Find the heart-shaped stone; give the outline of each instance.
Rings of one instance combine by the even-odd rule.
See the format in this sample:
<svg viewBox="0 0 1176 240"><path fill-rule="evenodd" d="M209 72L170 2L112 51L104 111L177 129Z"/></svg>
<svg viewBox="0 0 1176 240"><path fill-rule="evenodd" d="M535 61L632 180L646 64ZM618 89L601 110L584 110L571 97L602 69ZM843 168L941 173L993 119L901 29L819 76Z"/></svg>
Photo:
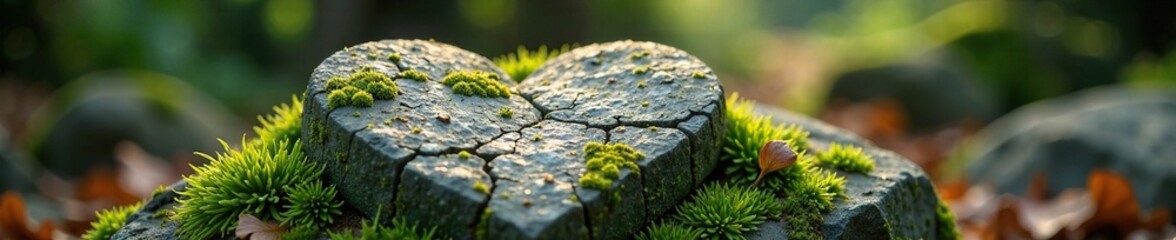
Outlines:
<svg viewBox="0 0 1176 240"><path fill-rule="evenodd" d="M468 239L480 234L493 239L626 238L682 200L714 168L725 128L723 90L714 74L702 61L680 50L651 42L620 41L577 48L551 60L518 85L485 57L446 44L417 40L387 40L360 44L332 54L315 69L308 85L302 138L309 157L326 165L326 175L347 202L369 216L396 216L427 226L437 226L440 234L457 239ZM585 146L592 142L627 145L644 157L636 159L637 169L623 168L601 187L582 186L580 179L587 173ZM392 78L392 92L359 93L378 80L364 82L360 88L344 91L332 78L345 79L357 72L376 73ZM447 78L450 74L469 74L465 79ZM463 85L465 80L498 82Z"/></svg>

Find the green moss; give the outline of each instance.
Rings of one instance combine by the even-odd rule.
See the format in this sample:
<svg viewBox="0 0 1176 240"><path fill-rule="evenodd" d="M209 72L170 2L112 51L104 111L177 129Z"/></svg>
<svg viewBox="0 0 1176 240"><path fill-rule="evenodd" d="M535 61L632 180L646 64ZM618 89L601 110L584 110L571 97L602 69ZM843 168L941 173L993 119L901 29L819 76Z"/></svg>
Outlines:
<svg viewBox="0 0 1176 240"><path fill-rule="evenodd" d="M779 126L774 126L770 116L758 116L753 111L753 104L749 101L740 100L737 92L727 99L726 105L727 129L721 159L726 167L724 171L732 181L738 184L751 184L759 174L758 156L760 148L765 144L773 140L784 140L798 154L803 155L807 148L807 138L809 133L795 125ZM771 186L782 187L781 174L774 174L764 179Z"/></svg>
<svg viewBox="0 0 1176 240"><path fill-rule="evenodd" d="M833 143L828 150L817 155L820 166L828 168L835 168L850 172L866 174L873 170L875 166L874 161L870 156L864 153L862 149L849 145L842 145L837 143Z"/></svg>
<svg viewBox="0 0 1176 240"><path fill-rule="evenodd" d="M284 186L292 186L317 181L322 172L321 167L307 160L304 155L299 141L261 141L256 144L246 144L244 140L240 150L235 150L222 140L223 152L217 153L215 157L201 153L196 154L210 160L209 164L193 167L195 174L184 177L188 184L186 191L179 192L178 203L174 219L180 223L176 233L184 238L197 239L206 239L226 236L235 229L239 214L251 214L263 220L277 219L286 208L281 204L289 200Z"/></svg>
<svg viewBox="0 0 1176 240"><path fill-rule="evenodd" d="M649 101L645 100L644 99L641 103L641 106L644 107L648 107L649 105Z"/></svg>
<svg viewBox="0 0 1176 240"><path fill-rule="evenodd" d="M410 79L415 81L422 82L427 81L429 78L427 74L423 72L413 69L409 69L409 70L402 72L401 72L400 76L401 78Z"/></svg>
<svg viewBox="0 0 1176 240"><path fill-rule="evenodd" d="M542 140L542 135L539 133L534 133L532 137L532 141L533 141L537 142Z"/></svg>
<svg viewBox="0 0 1176 240"><path fill-rule="evenodd" d="M373 52L372 53L368 53L367 56L368 59L372 59L373 60L378 58L378 54Z"/></svg>
<svg viewBox="0 0 1176 240"><path fill-rule="evenodd" d="M419 127L415 127L411 129L412 133L415 134L420 134L423 130L423 129Z"/></svg>
<svg viewBox="0 0 1176 240"><path fill-rule="evenodd" d="M633 74L638 75L643 74L649 71L651 67L647 66L642 66L640 67L634 68L632 71Z"/></svg>
<svg viewBox="0 0 1176 240"><path fill-rule="evenodd" d="M141 203L137 203L132 205L112 208L103 210L96 212L96 220L90 223L91 229L86 231L81 237L85 240L103 240L110 239L127 221L130 216L141 209Z"/></svg>
<svg viewBox="0 0 1176 240"><path fill-rule="evenodd" d="M278 106L273 107L274 114L262 116L258 116L259 126L252 127L254 131L262 141L276 141L281 140L294 141L300 138L302 122L301 118L303 109L302 101L296 96L291 96L291 104L284 103Z"/></svg>
<svg viewBox="0 0 1176 240"><path fill-rule="evenodd" d="M706 78L706 74L704 72L700 71L694 71L691 76L693 77L691 78L701 79Z"/></svg>
<svg viewBox="0 0 1176 240"><path fill-rule="evenodd" d="M674 216L677 221L685 226L701 230L703 238L720 239L745 239L741 234L757 230L759 225L768 219L777 217L784 208L772 193L765 191L748 187L720 183L707 185L695 195L692 200L679 207L678 214Z"/></svg>
<svg viewBox="0 0 1176 240"><path fill-rule="evenodd" d="M356 111L354 112L353 112L352 116L358 118L362 116L361 112L357 111Z"/></svg>
<svg viewBox="0 0 1176 240"><path fill-rule="evenodd" d="M331 240L349 240L372 239L394 239L417 240L435 239L436 228L422 229L418 229L417 224L409 224L401 219L393 220L390 227L379 224L378 218L370 221L366 220L364 221L358 235L350 231L342 232L329 232L328 234Z"/></svg>
<svg viewBox="0 0 1176 240"><path fill-rule="evenodd" d="M401 60L401 55L398 53L391 53L387 55L386 59L396 63L399 63Z"/></svg>
<svg viewBox="0 0 1176 240"><path fill-rule="evenodd" d="M936 216L937 235L936 236L937 239L960 239L961 235L959 231L956 227L955 216L951 209L945 205L944 201L941 198L937 207Z"/></svg>
<svg viewBox="0 0 1176 240"><path fill-rule="evenodd" d="M499 109L498 113L500 117L507 118L512 118L513 116L513 111L511 108L507 107L503 107Z"/></svg>
<svg viewBox="0 0 1176 240"><path fill-rule="evenodd" d="M524 46L519 46L516 53L510 53L506 55L495 58L494 63L516 82L521 82L546 62L568 51L573 47L565 44L558 50L554 49L550 50L544 45L540 46L536 51L528 51Z"/></svg>
<svg viewBox="0 0 1176 240"><path fill-rule="evenodd" d="M336 76L329 79L326 86L326 90L329 91L328 98L328 105L330 109L346 106L364 107L368 107L372 106L374 100L387 100L395 98L398 94L398 87L394 81L386 75L365 67L345 78Z"/></svg>
<svg viewBox="0 0 1176 240"><path fill-rule="evenodd" d="M652 53L648 50L643 50L645 51L635 52L629 55L629 58L633 60L635 60L643 58L648 56Z"/></svg>
<svg viewBox="0 0 1176 240"><path fill-rule="evenodd" d="M670 224L660 223L658 224L654 224L648 227L645 232L637 235L636 239L641 240L661 240L672 239L676 240L693 239L702 239L702 231L697 228L686 227L678 224Z"/></svg>
<svg viewBox="0 0 1176 240"><path fill-rule="evenodd" d="M286 207L285 211L276 218L285 226L295 226L313 228L320 228L332 223L335 217L341 214L340 208L343 202L336 199L336 191L334 186L324 186L319 180L313 180L308 183L299 183L293 186L285 186L283 187L287 194L289 203Z"/></svg>
<svg viewBox="0 0 1176 240"><path fill-rule="evenodd" d="M490 190L489 187L482 182L480 181L475 181L473 188L474 190L483 194L488 195L490 194Z"/></svg>
<svg viewBox="0 0 1176 240"><path fill-rule="evenodd" d="M475 70L473 71L464 71L450 72L442 81L442 83L452 88L455 93L467 96L477 96L489 98L499 97L504 98L509 98L510 94L510 90L505 85L498 81L499 77L497 74Z"/></svg>
<svg viewBox="0 0 1176 240"><path fill-rule="evenodd" d="M647 81L645 80L641 80L637 83L637 87L640 88L645 88L647 85Z"/></svg>
<svg viewBox="0 0 1176 240"><path fill-rule="evenodd" d="M474 235L475 239L488 239L488 223L490 219L494 212L492 208L486 207L482 214L477 226L476 227ZM506 198L506 196L503 197Z"/></svg>
<svg viewBox="0 0 1176 240"><path fill-rule="evenodd" d="M472 155L468 152L463 150L459 152L458 157L461 159L469 159L471 156Z"/></svg>
<svg viewBox="0 0 1176 240"><path fill-rule="evenodd" d="M635 162L644 159L644 155L640 152L635 150L627 144L621 143L607 144L593 141L588 143L584 146L585 164L587 170L581 177L579 181L581 186L601 190L608 190L612 184L612 180L616 180L619 177L621 168L626 168L639 173L639 168Z"/></svg>

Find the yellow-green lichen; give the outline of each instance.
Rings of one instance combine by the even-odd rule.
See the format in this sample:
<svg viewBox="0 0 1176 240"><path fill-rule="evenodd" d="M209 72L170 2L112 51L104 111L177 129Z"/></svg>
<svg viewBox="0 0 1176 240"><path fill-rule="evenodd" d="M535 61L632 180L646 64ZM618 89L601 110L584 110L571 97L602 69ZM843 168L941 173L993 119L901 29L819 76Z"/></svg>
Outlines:
<svg viewBox="0 0 1176 240"><path fill-rule="evenodd" d="M645 157L642 153L623 143L606 144L594 141L584 145L585 163L587 170L579 181L580 185L584 187L602 190L606 190L610 188L613 180L616 180L620 175L620 168L627 168L635 172L639 172L639 168L636 162L641 160Z"/></svg>
<svg viewBox="0 0 1176 240"><path fill-rule="evenodd" d="M706 74L704 72L700 71L694 71L692 74L692 78L700 79L705 78L706 78Z"/></svg>
<svg viewBox="0 0 1176 240"><path fill-rule="evenodd" d="M477 96L489 98L493 98L497 97L506 98L510 97L510 89L500 82L497 74L481 71L474 70L472 71L464 70L449 73L442 81L442 83L452 88L454 93L469 96Z"/></svg>
<svg viewBox="0 0 1176 240"><path fill-rule="evenodd" d="M489 187L482 182L480 181L475 181L473 188L476 191L483 194L488 195L490 194L490 190Z"/></svg>
<svg viewBox="0 0 1176 240"><path fill-rule="evenodd" d="M464 151L460 151L458 155L459 159L468 159L472 156L471 155L469 152L462 150Z"/></svg>
<svg viewBox="0 0 1176 240"><path fill-rule="evenodd" d="M507 118L512 118L513 116L513 111L511 108L507 107L503 107L499 109L498 113L500 117Z"/></svg>
<svg viewBox="0 0 1176 240"><path fill-rule="evenodd" d="M398 53L391 53L387 55L386 59L387 59L393 62L399 63L401 60L401 55Z"/></svg>
<svg viewBox="0 0 1176 240"><path fill-rule="evenodd" d="M643 74L649 71L651 67L647 66L642 66L640 67L634 68L632 71L633 74L638 75Z"/></svg>
<svg viewBox="0 0 1176 240"><path fill-rule="evenodd" d="M646 80L642 80L638 82L637 85L638 88L643 88L647 86L647 82Z"/></svg>
<svg viewBox="0 0 1176 240"><path fill-rule="evenodd" d="M652 53L648 50L643 50L645 51L635 52L629 55L629 58L633 60L640 59L648 56Z"/></svg>

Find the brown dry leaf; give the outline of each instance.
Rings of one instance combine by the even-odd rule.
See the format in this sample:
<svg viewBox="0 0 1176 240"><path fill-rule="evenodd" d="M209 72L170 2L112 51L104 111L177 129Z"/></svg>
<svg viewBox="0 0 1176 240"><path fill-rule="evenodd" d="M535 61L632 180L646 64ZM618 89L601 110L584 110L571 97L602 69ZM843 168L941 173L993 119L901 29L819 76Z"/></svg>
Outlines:
<svg viewBox="0 0 1176 240"><path fill-rule="evenodd" d="M1084 224L1082 228L1088 231L1093 231L1100 228L1111 227L1119 233L1128 233L1140 226L1140 207L1134 196L1130 183L1119 175L1109 171L1099 169L1091 172L1088 178L1088 189L1096 206L1095 215Z"/></svg>
<svg viewBox="0 0 1176 240"><path fill-rule="evenodd" d="M276 222L265 222L252 215L246 214L239 215L238 224L235 232L237 239L260 240L279 240L286 231L286 229Z"/></svg>
<svg viewBox="0 0 1176 240"><path fill-rule="evenodd" d="M47 221L42 222L39 231L33 232L29 226L27 212L22 198L17 192L11 191L5 191L0 198L0 233L4 233L0 237L7 239L52 239L52 236L54 228L52 224Z"/></svg>
<svg viewBox="0 0 1176 240"><path fill-rule="evenodd" d="M761 172L753 184L753 186L758 185L766 175L781 169L794 165L798 156L785 141L777 140L773 140L763 145L759 152L759 165Z"/></svg>
<svg viewBox="0 0 1176 240"><path fill-rule="evenodd" d="M74 196L80 201L87 202L94 202L100 200L107 199L114 203L106 207L132 204L138 202L140 198L126 191L119 182L119 177L117 173L107 168L98 167L90 169L84 177L79 183Z"/></svg>
<svg viewBox="0 0 1176 240"><path fill-rule="evenodd" d="M986 230L982 232L982 239L1032 239L1032 234L1024 227L1019 216L1020 209L1015 201L1006 198L1001 200L997 211L990 221Z"/></svg>

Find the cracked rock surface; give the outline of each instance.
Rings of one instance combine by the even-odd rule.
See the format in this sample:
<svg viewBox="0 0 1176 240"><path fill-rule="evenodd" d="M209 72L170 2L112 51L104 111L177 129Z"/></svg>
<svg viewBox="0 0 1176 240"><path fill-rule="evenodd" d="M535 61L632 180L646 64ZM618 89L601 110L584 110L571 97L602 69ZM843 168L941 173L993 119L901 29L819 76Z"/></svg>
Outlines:
<svg viewBox="0 0 1176 240"><path fill-rule="evenodd" d="M453 46L422 40L384 40L351 46L328 57L313 72L308 86L303 118L303 142L309 158L327 165L326 178L337 186L343 199L367 216L401 216L409 221L438 226L439 234L459 240L481 235L495 239L618 239L631 237L650 220L673 208L715 167L725 125L723 114L723 91L713 72L698 59L678 49L650 42L621 41L580 47L549 61L519 84L485 58ZM371 107L328 107L326 81L332 77L345 77L366 67L394 78L400 95L390 100L376 100ZM607 190L580 187L579 179L585 172L583 148L590 141L628 144L646 156L637 162L640 170L625 169ZM458 95L441 81L449 72L475 70L498 74L498 81L513 90L508 99ZM411 69L428 74L426 82L397 77L400 73ZM514 113L509 117L498 114L505 107ZM389 54L399 54L399 61L388 60Z"/></svg>

